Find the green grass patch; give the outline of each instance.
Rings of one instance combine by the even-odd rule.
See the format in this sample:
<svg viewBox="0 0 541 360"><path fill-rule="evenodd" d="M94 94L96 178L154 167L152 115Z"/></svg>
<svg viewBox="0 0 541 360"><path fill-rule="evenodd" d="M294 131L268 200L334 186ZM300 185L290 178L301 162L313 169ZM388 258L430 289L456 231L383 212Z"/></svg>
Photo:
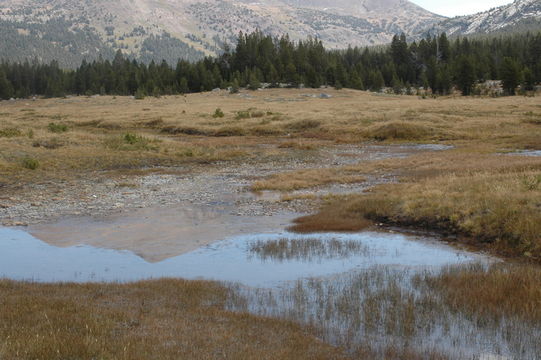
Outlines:
<svg viewBox="0 0 541 360"><path fill-rule="evenodd" d="M68 126L64 124L51 122L51 123L48 124L48 130L51 132L56 133L60 133L67 132L69 128L68 127Z"/></svg>
<svg viewBox="0 0 541 360"><path fill-rule="evenodd" d="M127 133L121 136L112 137L105 140L105 146L110 149L114 150L127 151L155 151L159 150L159 146L155 144L160 141L147 138L143 136L131 133Z"/></svg>
<svg viewBox="0 0 541 360"><path fill-rule="evenodd" d="M36 170L40 165L39 161L36 159L28 157L26 157L22 159L21 164L24 168L31 170Z"/></svg>

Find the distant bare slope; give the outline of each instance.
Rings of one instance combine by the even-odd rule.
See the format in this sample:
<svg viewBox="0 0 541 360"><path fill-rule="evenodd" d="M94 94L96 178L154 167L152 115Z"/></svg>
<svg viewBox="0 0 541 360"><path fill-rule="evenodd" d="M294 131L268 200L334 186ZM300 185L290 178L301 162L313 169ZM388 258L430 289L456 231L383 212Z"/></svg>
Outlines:
<svg viewBox="0 0 541 360"><path fill-rule="evenodd" d="M239 31L250 32L258 29L276 36L288 33L292 39L303 39L309 36L318 37L330 48L388 43L395 33L416 33L444 19L417 6L406 0L264 0L256 2L245 0L81 0L0 0L0 29L4 35L0 42L0 55L12 59L35 57L48 61L56 54L61 62L74 65L83 58L109 57L118 49L135 56L142 54L146 61L166 59L173 62L179 57L193 59L218 52L223 42L234 42Z"/></svg>
<svg viewBox="0 0 541 360"><path fill-rule="evenodd" d="M482 34L491 33L501 31L517 31L522 29L533 30L541 30L541 0L515 0L513 3L491 9L487 11L472 15L452 18L443 21L431 29L432 31L445 32L449 35L459 35Z"/></svg>

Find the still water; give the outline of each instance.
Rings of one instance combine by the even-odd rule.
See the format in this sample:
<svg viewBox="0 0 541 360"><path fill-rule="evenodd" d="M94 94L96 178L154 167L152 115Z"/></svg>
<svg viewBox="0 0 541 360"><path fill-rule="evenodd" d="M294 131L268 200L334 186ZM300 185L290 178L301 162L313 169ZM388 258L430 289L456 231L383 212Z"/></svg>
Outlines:
<svg viewBox="0 0 541 360"><path fill-rule="evenodd" d="M376 265L389 265L395 267L434 267L480 260L481 256L454 249L429 238L382 232L365 232L350 234L337 234L333 233L304 235L282 232L233 236L187 253L158 262L150 262L129 251L98 248L86 245L63 247L52 246L19 229L0 228L0 278L46 282L86 282L91 281L122 282L165 277L176 277L190 279L204 279L237 282L248 286L273 287L283 282L310 277L320 277L370 268Z"/></svg>

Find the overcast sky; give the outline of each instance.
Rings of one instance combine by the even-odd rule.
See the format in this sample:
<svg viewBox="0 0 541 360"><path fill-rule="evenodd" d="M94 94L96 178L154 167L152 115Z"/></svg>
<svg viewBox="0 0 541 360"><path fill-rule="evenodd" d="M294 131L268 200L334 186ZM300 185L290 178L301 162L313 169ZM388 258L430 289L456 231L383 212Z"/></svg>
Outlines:
<svg viewBox="0 0 541 360"><path fill-rule="evenodd" d="M487 10L491 8L511 3L513 0L440 0L410 0L413 2L432 12L450 17L460 15L467 15Z"/></svg>

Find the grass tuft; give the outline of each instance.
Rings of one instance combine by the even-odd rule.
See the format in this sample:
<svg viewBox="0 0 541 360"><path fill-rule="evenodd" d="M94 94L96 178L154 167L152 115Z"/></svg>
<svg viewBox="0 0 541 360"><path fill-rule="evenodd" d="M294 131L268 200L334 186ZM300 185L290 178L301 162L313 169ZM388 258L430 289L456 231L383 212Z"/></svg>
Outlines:
<svg viewBox="0 0 541 360"><path fill-rule="evenodd" d="M371 137L379 141L392 140L421 140L429 138L433 134L433 130L423 125L413 124L405 122L393 122L382 125L378 125L373 128L368 130L369 137Z"/></svg>
<svg viewBox="0 0 541 360"><path fill-rule="evenodd" d="M0 129L0 138L3 137L9 138L13 137L17 137L22 135L22 131L17 128L3 128L5 129Z"/></svg>
<svg viewBox="0 0 541 360"><path fill-rule="evenodd" d="M300 120L292 122L286 125L286 128L293 131L297 131L312 130L320 127L321 126L321 122L317 120L310 120L304 119L306 120Z"/></svg>
<svg viewBox="0 0 541 360"><path fill-rule="evenodd" d="M36 159L28 157L26 157L22 159L21 164L24 168L31 170L36 170L40 165L39 161Z"/></svg>
<svg viewBox="0 0 541 360"><path fill-rule="evenodd" d="M64 124L57 123L53 123L53 122L48 124L48 129L50 132L57 133L62 133L68 131L68 126Z"/></svg>

